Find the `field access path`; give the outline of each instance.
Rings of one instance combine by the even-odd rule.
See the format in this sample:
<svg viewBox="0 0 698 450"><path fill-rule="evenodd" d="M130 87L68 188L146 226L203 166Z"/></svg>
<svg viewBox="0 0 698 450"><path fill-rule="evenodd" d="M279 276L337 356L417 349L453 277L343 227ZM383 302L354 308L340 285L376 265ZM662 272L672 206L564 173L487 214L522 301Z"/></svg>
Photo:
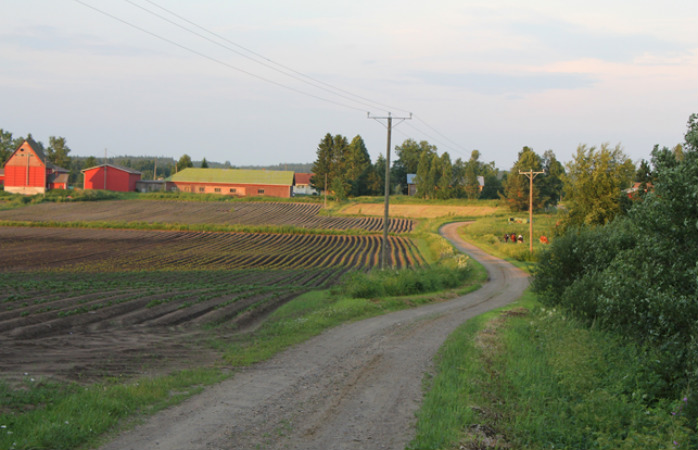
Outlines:
<svg viewBox="0 0 698 450"><path fill-rule="evenodd" d="M422 378L432 367L433 356L450 333L467 319L514 301L529 284L526 274L508 263L490 256L461 240L455 231L463 223L453 223L443 227L440 232L460 249L482 263L488 270L490 280L478 291L449 301L394 313L336 327L265 362L243 370L230 379L179 405L159 413L140 426L118 437L102 449L167 449L171 450L277 448L300 449L403 449L414 436L415 414L422 400Z"/></svg>

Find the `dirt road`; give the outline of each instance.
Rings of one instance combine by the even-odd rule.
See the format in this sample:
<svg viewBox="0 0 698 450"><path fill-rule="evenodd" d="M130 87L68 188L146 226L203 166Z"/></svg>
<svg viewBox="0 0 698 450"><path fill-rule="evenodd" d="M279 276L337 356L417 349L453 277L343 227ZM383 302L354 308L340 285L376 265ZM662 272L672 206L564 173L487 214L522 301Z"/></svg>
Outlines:
<svg viewBox="0 0 698 450"><path fill-rule="evenodd" d="M459 248L486 266L491 280L474 293L446 302L390 314L334 328L265 362L239 372L232 378L179 405L154 416L146 423L118 437L102 449L167 449L171 450L280 448L297 449L403 449L413 436L416 411L422 399L422 378L431 369L433 356L449 334L467 319L515 300L529 283L526 274L507 263L489 256L459 239L455 231L459 224L449 224L440 231Z"/></svg>

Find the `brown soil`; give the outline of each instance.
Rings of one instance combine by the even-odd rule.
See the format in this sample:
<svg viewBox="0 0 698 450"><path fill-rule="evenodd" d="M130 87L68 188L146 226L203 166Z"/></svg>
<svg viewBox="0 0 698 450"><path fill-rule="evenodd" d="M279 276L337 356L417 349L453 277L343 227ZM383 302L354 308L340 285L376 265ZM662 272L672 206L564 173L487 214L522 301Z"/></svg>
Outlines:
<svg viewBox="0 0 698 450"><path fill-rule="evenodd" d="M121 435L102 449L106 450L131 448L214 449L282 448L295 449L359 449L404 448L414 434L414 414L421 401L423 375L432 369L433 356L449 334L467 319L490 309L502 306L518 298L528 283L526 275L512 266L462 242L456 235L457 224L449 224L442 229L444 235L485 265L491 281L474 293L448 301L386 315L338 327L291 349L265 362L240 372L230 379L179 405L158 414L142 425Z"/></svg>
<svg viewBox="0 0 698 450"><path fill-rule="evenodd" d="M195 224L296 226L311 229L363 230L381 232L384 224L382 218L331 217L320 215L321 206L317 204L291 203L217 202L198 202L142 200L114 200L112 201L64 203L43 203L10 210L0 211L0 220L16 221L91 222L98 222L102 221ZM413 231L414 221L402 218L390 219L389 232L402 233Z"/></svg>

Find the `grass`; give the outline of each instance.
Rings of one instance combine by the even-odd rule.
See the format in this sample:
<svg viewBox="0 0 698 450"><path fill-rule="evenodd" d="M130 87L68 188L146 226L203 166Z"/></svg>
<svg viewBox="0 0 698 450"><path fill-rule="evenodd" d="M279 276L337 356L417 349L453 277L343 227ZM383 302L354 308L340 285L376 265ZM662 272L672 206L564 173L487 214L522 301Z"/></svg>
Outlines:
<svg viewBox="0 0 698 450"><path fill-rule="evenodd" d="M541 309L533 294L529 292L520 301L501 310L485 314L469 321L450 336L438 355L437 375L426 381L428 392L418 416L417 435L410 449L554 448L615 449L626 448L694 448L696 437L687 426L686 415L680 412L689 405L683 399L658 399L652 371L652 355L616 336L582 326L566 318L557 311Z"/></svg>
<svg viewBox="0 0 698 450"><path fill-rule="evenodd" d="M407 294L403 291L392 291L398 294L394 296L359 298L346 294L356 280L352 278L345 280L343 284L330 290L309 292L276 309L264 324L252 335L239 342L228 343L217 341L212 344L223 351L225 361L234 366L245 366L268 358L284 349L313 337L328 329L340 324L439 301L476 290L487 276L483 266L469 260L470 269L466 279L462 279L458 289L447 291L429 291L425 284L423 291ZM387 271L381 276L381 282L390 285L396 285L396 281L412 270L408 269L401 271ZM442 271L436 268L430 277L439 277Z"/></svg>
<svg viewBox="0 0 698 450"><path fill-rule="evenodd" d="M121 429L146 415L178 402L229 376L219 368L202 368L154 378L114 379L87 386L32 380L28 375L23 385L14 387L0 382L0 449L42 449L86 447L98 444L106 433ZM377 299L356 299L327 290L310 292L287 303L275 311L255 333L240 336L233 341L211 340L209 345L222 351L224 362L233 367L245 366L268 358L281 351L339 324L438 301L477 289L487 276L484 269L473 262L469 262L468 278L458 289L448 292L426 293ZM388 279L401 276L399 272L389 271Z"/></svg>
<svg viewBox="0 0 698 450"><path fill-rule="evenodd" d="M121 379L114 379L85 387L74 384L63 384L46 382L26 376L22 388L13 388L4 383L0 383L0 395L2 407L0 415L0 449L40 449L73 448L98 443L99 436L111 430L125 419L147 413L151 414L199 392L206 386L221 381L225 376L219 369L195 369L155 378L142 378L124 383Z"/></svg>
<svg viewBox="0 0 698 450"><path fill-rule="evenodd" d="M540 240L540 236L546 236L549 241L553 241L559 218L556 214L534 214L533 219L534 230L533 253L530 252L529 231L529 223L509 222L510 218L528 219L528 213L520 213L516 215L508 213L479 219L469 225L459 229L459 235L464 239L476 245L488 253L511 262L525 270L530 271L537 258L537 254L546 246ZM524 237L524 244L518 243L505 242L503 237L505 233L509 235L513 233Z"/></svg>

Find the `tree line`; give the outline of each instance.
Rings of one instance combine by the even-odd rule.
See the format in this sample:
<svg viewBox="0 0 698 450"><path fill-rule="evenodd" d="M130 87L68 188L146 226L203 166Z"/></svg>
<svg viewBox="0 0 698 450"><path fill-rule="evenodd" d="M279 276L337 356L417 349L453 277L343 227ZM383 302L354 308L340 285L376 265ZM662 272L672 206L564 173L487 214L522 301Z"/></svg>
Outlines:
<svg viewBox="0 0 698 450"><path fill-rule="evenodd" d="M568 168L567 177L578 191L565 191L570 211L566 228L540 257L532 285L545 305L561 307L585 323L614 331L624 338L638 341L646 349L642 356L652 383L636 388L649 405L661 398L684 398L688 422L695 433L698 429L698 390L695 383L698 378L698 191L698 113L689 118L684 144L671 148L655 146L649 162L643 160L636 170L619 149L603 146L599 149L580 147ZM614 194L632 176L639 187L622 201ZM687 447L696 448L698 437Z"/></svg>

